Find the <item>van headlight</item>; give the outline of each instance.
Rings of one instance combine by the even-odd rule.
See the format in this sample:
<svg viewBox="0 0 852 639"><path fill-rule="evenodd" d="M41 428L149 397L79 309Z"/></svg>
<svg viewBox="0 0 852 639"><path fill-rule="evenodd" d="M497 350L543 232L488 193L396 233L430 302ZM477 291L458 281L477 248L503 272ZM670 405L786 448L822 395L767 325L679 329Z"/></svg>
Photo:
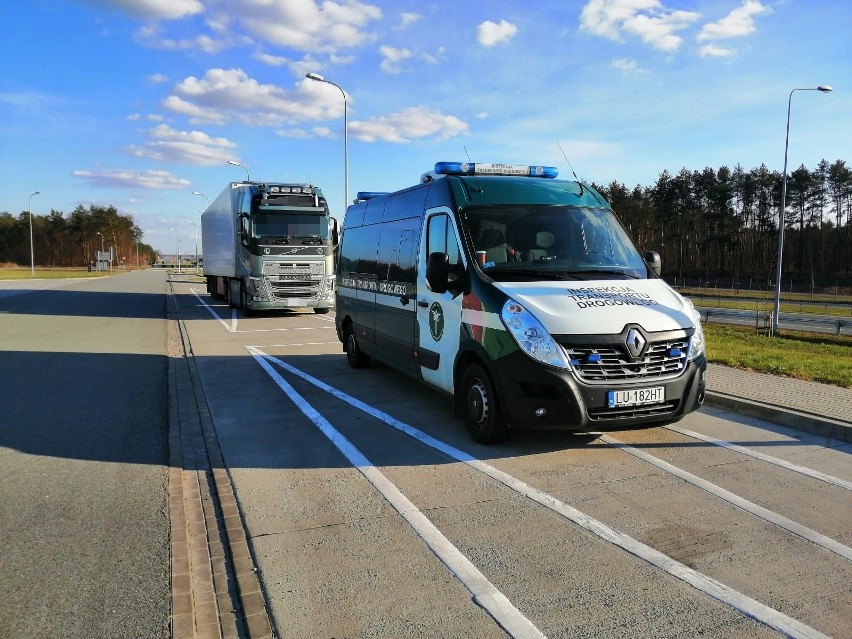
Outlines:
<svg viewBox="0 0 852 639"><path fill-rule="evenodd" d="M519 303L509 298L504 305L500 315L504 324L517 343L521 350L534 359L544 364L558 368L569 370L570 364L563 349L557 344L536 318Z"/></svg>
<svg viewBox="0 0 852 639"><path fill-rule="evenodd" d="M692 312L694 320L695 331L690 339L690 344L688 358L689 362L693 360L705 353L705 340L701 320L700 312L694 306L691 300L684 298Z"/></svg>

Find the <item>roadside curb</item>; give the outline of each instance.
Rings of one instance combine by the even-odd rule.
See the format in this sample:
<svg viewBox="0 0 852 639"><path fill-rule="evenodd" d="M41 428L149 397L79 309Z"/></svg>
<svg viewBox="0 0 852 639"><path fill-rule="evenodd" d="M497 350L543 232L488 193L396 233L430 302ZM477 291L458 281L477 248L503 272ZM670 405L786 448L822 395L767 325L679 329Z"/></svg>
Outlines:
<svg viewBox="0 0 852 639"><path fill-rule="evenodd" d="M830 439L834 439L846 442L852 442L852 423L836 420L823 416L798 411L788 408L771 405L719 392L707 391L705 402L708 405L768 421Z"/></svg>
<svg viewBox="0 0 852 639"><path fill-rule="evenodd" d="M227 468L224 462L184 328L168 281L167 285L170 418L169 508L171 521L171 573L172 589L171 633L172 639L272 639L273 633L263 594Z"/></svg>

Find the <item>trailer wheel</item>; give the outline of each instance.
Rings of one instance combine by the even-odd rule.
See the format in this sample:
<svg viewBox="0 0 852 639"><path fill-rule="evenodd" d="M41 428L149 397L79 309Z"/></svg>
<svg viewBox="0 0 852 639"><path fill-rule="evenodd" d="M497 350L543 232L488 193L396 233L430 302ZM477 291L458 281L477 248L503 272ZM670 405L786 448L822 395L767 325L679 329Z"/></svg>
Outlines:
<svg viewBox="0 0 852 639"><path fill-rule="evenodd" d="M366 367L370 361L370 357L361 351L356 338L352 325L350 324L345 328L344 335L344 342L346 350L347 361L351 367L356 369Z"/></svg>
<svg viewBox="0 0 852 639"><path fill-rule="evenodd" d="M509 433L508 427L502 416L494 387L488 374L479 364L474 363L467 368L464 375L461 388L463 404L463 417L468 433L473 440L481 444L491 444L505 440Z"/></svg>
<svg viewBox="0 0 852 639"><path fill-rule="evenodd" d="M314 313L319 314L326 314L331 310L327 307L314 307Z"/></svg>

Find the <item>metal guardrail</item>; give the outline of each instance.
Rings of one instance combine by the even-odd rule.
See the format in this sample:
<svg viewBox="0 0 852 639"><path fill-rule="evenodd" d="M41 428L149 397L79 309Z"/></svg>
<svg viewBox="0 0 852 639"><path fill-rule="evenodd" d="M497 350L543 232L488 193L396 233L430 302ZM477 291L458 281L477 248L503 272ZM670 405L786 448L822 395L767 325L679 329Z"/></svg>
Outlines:
<svg viewBox="0 0 852 639"><path fill-rule="evenodd" d="M852 319L839 318L835 317L804 314L780 313L779 318L779 328L783 329L822 333L831 333L838 336L845 335L852 335ZM711 322L744 325L753 325L758 330L764 332L770 332L772 328L770 314L766 312L724 308L702 307L696 305L696 309L700 314L703 322L707 323Z"/></svg>

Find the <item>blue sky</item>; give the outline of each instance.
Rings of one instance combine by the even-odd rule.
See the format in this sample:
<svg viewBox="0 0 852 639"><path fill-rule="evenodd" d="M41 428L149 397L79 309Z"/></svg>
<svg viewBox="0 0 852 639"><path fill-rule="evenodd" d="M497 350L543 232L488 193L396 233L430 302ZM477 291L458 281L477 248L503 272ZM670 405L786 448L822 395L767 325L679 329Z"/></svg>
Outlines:
<svg viewBox="0 0 852 639"><path fill-rule="evenodd" d="M821 159L852 161L852 3L831 0L541 0L532 3L515 0L29 0L3 3L0 84L0 211L24 212L31 192L33 213L43 215L54 209L68 214L78 205L113 205L136 220L146 242L166 253L174 252L177 228L182 252L193 251L194 229L206 201L193 190L213 199L229 181L244 179L246 170L226 164L229 159L246 166L252 179L311 182L323 188L335 216L342 219L344 195L343 96L334 86L304 79L312 71L339 85L347 94L350 201L358 190L393 190L412 185L439 160L557 165L561 177L572 177L558 142L579 177L590 182L651 186L662 171L727 166L782 168L788 95L792 89L831 85L833 93L797 92L793 97L789 159L790 170L802 164L813 170Z"/></svg>

